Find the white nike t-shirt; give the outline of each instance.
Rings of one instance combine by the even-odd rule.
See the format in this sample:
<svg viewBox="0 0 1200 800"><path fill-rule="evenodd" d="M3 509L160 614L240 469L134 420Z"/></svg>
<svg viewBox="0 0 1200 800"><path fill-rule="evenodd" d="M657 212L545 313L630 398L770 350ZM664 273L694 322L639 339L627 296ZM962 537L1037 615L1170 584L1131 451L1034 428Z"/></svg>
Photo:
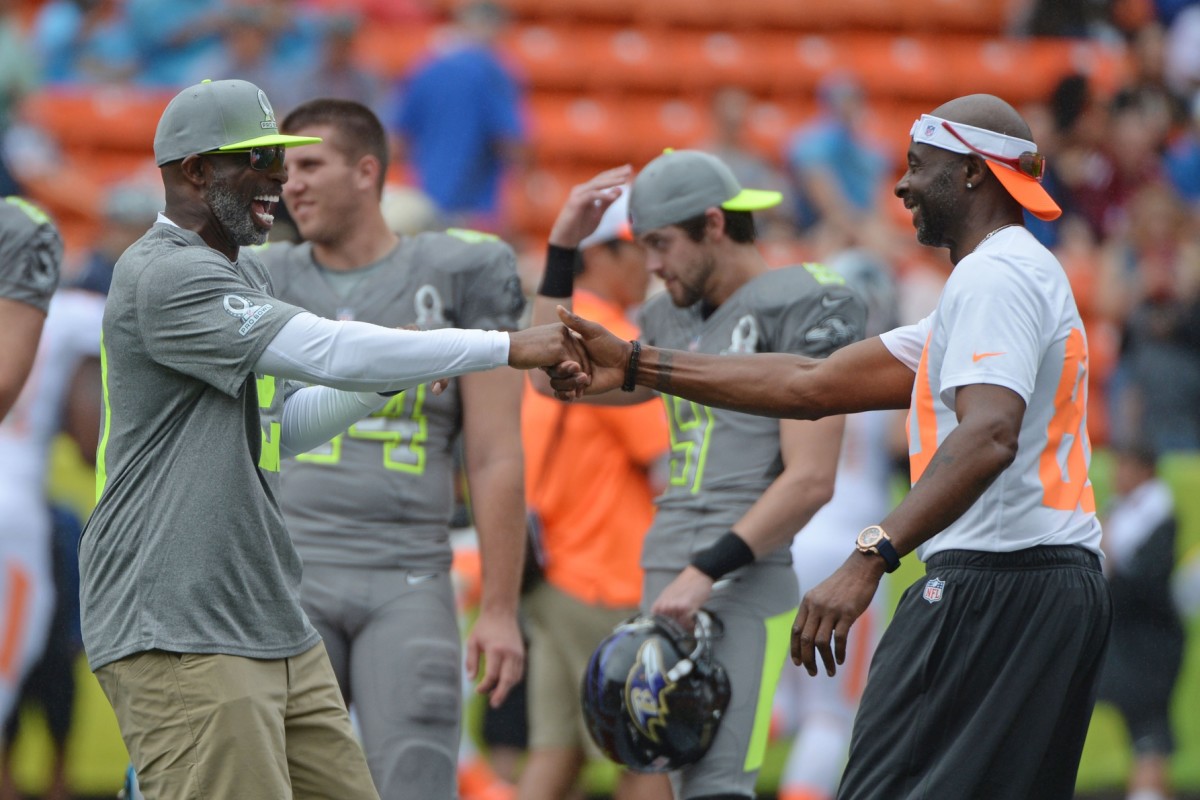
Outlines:
<svg viewBox="0 0 1200 800"><path fill-rule="evenodd" d="M882 341L893 355L916 372L908 422L911 477L916 484L940 443L957 427L955 400L957 387L975 384L996 384L1010 389L1025 399L1026 409L1020 432L1016 459L959 519L917 548L921 560L946 549L1006 552L1042 545L1081 545L1099 554L1100 526L1096 518L1093 488L1088 477L1091 449L1086 430L1087 339L1068 281L1057 259L1021 225L999 230L956 265L932 314L919 322L882 334Z"/></svg>

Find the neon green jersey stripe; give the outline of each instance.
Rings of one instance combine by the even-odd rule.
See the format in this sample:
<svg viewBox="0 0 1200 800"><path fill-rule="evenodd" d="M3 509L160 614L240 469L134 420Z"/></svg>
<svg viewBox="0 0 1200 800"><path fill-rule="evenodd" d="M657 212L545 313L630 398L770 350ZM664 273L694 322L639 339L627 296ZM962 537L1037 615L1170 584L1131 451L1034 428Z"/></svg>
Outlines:
<svg viewBox="0 0 1200 800"><path fill-rule="evenodd" d="M104 336L102 331L100 341L100 355L104 419L103 424L103 433L97 449L96 466L96 501L98 502L105 487L107 478L105 458L107 445L111 428L111 405L109 397L107 352L104 343Z"/></svg>
<svg viewBox="0 0 1200 800"><path fill-rule="evenodd" d="M755 720L746 755L744 771L755 771L761 768L767 746L774 696L784 663L788 656L792 623L796 615L797 608L764 620L766 641Z"/></svg>

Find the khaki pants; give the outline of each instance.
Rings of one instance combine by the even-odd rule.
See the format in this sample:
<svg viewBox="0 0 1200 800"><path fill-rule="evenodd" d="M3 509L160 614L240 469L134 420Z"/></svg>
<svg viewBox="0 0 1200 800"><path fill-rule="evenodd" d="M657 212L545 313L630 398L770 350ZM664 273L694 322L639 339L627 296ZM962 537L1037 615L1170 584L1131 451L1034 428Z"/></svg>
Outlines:
<svg viewBox="0 0 1200 800"><path fill-rule="evenodd" d="M226 655L143 652L103 666L95 673L115 713L146 800L312 799L378 800L362 750L356 738L322 643L301 654L287 659L259 660Z"/></svg>
<svg viewBox="0 0 1200 800"><path fill-rule="evenodd" d="M523 598L523 606L529 625L527 672L529 743L531 749L577 748L583 750L590 760L605 758L587 733L580 702L580 685L593 652L618 624L637 613L636 607L613 608L584 603L547 582L543 582Z"/></svg>

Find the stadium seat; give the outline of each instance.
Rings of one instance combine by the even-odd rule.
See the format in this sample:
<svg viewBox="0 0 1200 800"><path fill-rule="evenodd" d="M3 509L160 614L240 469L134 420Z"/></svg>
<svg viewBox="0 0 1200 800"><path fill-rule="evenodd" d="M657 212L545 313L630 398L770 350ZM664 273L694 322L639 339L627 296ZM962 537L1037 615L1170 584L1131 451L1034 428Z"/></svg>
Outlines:
<svg viewBox="0 0 1200 800"><path fill-rule="evenodd" d="M1000 35L1012 28L1017 13L1028 4L1021 0L972 0L968 3L961 0L888 0L897 14L898 27L902 30L946 33L961 32L996 35Z"/></svg>
<svg viewBox="0 0 1200 800"><path fill-rule="evenodd" d="M378 22L361 26L356 36L354 47L357 61L361 67L385 78L398 78L407 72L424 54L444 40L447 31L443 26L415 22L395 23Z"/></svg>
<svg viewBox="0 0 1200 800"><path fill-rule="evenodd" d="M531 98L529 105L531 121L530 130L533 153L539 163L546 161L581 160L613 164L620 163L628 157L631 147L627 113L621 100L615 96L588 96L539 94Z"/></svg>
<svg viewBox="0 0 1200 800"><path fill-rule="evenodd" d="M577 90L587 86L592 70L591 58L584 51L597 49L597 36L582 29L558 24L535 24L521 26L507 32L501 40L501 47L529 86L536 90Z"/></svg>
<svg viewBox="0 0 1200 800"><path fill-rule="evenodd" d="M153 140L159 116L174 93L167 93L116 87L102 88L89 87L74 89L55 89L39 92L27 98L21 109L22 118L47 132L64 148L126 151L147 151Z"/></svg>
<svg viewBox="0 0 1200 800"><path fill-rule="evenodd" d="M655 157L668 147L679 149L697 146L711 135L711 121L706 104L699 101L683 98L652 99L631 98L621 103L625 116L624 122L629 132L628 154L625 160L639 167Z"/></svg>

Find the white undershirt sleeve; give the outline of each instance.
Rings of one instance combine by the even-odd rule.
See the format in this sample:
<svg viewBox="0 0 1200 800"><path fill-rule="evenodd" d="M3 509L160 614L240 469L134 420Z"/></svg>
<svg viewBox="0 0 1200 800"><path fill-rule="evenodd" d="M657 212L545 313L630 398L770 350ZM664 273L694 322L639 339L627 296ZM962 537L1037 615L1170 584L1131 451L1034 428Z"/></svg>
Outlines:
<svg viewBox="0 0 1200 800"><path fill-rule="evenodd" d="M383 407L390 399L374 392L348 392L323 386L312 386L303 388L291 394L285 401L281 420L280 447L283 457L289 457L306 452L330 440L367 415Z"/></svg>
<svg viewBox="0 0 1200 800"><path fill-rule="evenodd" d="M504 332L457 329L426 331L398 330L361 322L328 320L307 312L300 312L283 326L254 365L255 373L321 385L349 391L392 392L409 388L443 377L451 377L508 365L509 336Z"/></svg>

